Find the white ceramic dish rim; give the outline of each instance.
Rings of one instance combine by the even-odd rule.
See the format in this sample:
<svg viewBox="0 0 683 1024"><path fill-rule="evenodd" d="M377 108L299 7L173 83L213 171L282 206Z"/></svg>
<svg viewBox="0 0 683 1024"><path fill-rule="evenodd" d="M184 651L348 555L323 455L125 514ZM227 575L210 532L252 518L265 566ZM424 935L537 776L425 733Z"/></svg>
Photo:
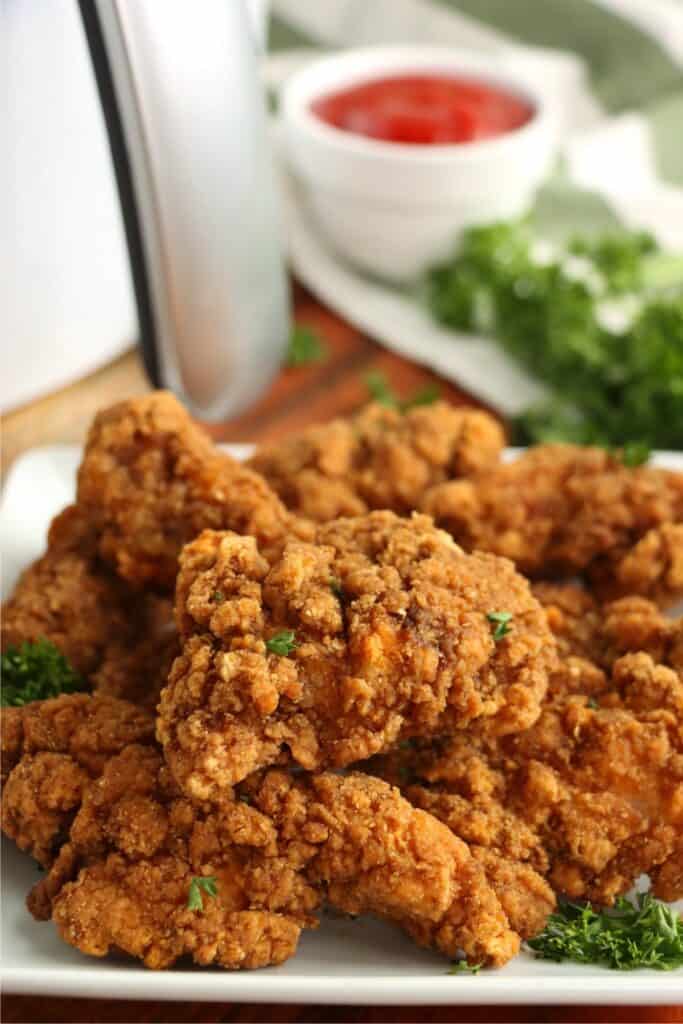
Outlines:
<svg viewBox="0 0 683 1024"><path fill-rule="evenodd" d="M282 108L285 122L331 149L371 159L379 157L417 165L439 164L443 162L469 164L499 156L503 159L506 151L523 143L551 128L552 104L537 85L521 73L511 60L457 48L433 46L389 46L360 48L317 59L299 71L293 73L283 87ZM325 123L310 108L311 102L337 88L343 88L399 72L428 70L461 74L490 85L498 85L529 101L533 107L532 117L523 126L490 139L450 144L416 145L383 141L344 131ZM490 68L495 59L496 68Z"/></svg>
<svg viewBox="0 0 683 1024"><path fill-rule="evenodd" d="M279 968L233 973L207 968L180 968L158 973L113 958L100 961L83 957L61 943L46 926L29 921L21 892L20 920L44 935L65 957L65 963L47 965L24 958L21 964L11 963L11 946L28 940L12 931L9 903L17 892L4 893L1 977L5 993L100 998L215 1001L327 1003L341 1005L574 1004L649 1005L678 1004L683 990L683 971L667 973L644 971L622 974L592 967L542 962L523 954L502 969L473 976L448 976L446 960L408 945L408 966L374 970L364 961L344 966L343 949L355 950L354 938L363 924L330 920L322 933L304 935L300 956ZM0 542L5 553L24 519L26 496L34 495L33 519L49 518L57 509L50 502L56 493L61 504L70 499L80 447L59 445L34 449L19 458L8 474L0 504ZM365 927L373 932L373 950L383 941L404 945L396 930L368 919ZM7 841L3 858L3 874L12 860L33 880L36 868ZM660 452L655 462L683 471L683 453ZM29 525L31 552L24 543L22 561L34 556L44 539ZM224 446L239 459L248 456L251 446ZM316 950L327 946L327 955L316 961ZM44 503L34 501L39 489ZM316 967L306 968L310 959Z"/></svg>

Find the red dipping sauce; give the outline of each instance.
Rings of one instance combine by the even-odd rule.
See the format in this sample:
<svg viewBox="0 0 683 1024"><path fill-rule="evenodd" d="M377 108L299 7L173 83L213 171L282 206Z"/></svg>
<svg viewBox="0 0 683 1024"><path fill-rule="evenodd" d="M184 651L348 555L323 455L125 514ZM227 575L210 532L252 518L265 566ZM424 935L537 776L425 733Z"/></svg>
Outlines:
<svg viewBox="0 0 683 1024"><path fill-rule="evenodd" d="M316 99L310 109L323 121L341 130L388 142L423 145L463 143L494 138L525 125L534 115L534 108L522 98L502 88L477 80L444 75L412 74L375 79Z"/></svg>

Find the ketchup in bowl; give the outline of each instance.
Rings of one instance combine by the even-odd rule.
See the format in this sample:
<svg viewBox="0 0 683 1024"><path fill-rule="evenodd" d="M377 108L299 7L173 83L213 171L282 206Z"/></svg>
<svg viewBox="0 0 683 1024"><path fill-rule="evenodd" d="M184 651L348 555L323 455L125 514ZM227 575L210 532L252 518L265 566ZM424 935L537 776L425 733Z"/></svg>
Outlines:
<svg viewBox="0 0 683 1024"><path fill-rule="evenodd" d="M528 102L503 88L477 80L441 74L413 74L376 79L323 96L311 103L311 110L323 121L341 130L388 142L423 145L464 143L496 137L521 127L533 117L534 109Z"/></svg>

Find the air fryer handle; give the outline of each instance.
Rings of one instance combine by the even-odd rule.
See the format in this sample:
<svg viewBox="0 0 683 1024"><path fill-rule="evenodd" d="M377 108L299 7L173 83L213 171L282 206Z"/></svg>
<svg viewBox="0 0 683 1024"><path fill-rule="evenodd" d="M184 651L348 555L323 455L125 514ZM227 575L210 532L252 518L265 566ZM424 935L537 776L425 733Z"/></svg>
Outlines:
<svg viewBox="0 0 683 1024"><path fill-rule="evenodd" d="M243 0L202 0L200 7L178 0L78 0L107 125L125 225L139 318L143 358L153 384L172 388L199 417L218 420L238 411L259 396L281 363L289 328L289 302L278 229L275 189L263 99L251 32Z"/></svg>

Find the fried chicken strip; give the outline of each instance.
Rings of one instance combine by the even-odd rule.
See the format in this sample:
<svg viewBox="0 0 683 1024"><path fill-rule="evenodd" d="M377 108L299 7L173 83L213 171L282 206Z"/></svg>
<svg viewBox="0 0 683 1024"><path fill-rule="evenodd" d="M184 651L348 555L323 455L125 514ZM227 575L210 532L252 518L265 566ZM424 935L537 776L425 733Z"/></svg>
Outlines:
<svg viewBox="0 0 683 1024"><path fill-rule="evenodd" d="M508 859L535 867L559 894L609 904L629 889L641 873L650 873L654 892L668 899L679 898L681 836L683 832L683 682L671 668L655 664L650 656L641 652L624 656L614 663L609 690L595 702L575 693L550 701L533 727L517 734L494 739L475 732L457 735L433 744L418 743L415 750L400 751L379 762L378 773L389 780L404 779L403 790L416 805L428 810L459 834Z"/></svg>
<svg viewBox="0 0 683 1024"><path fill-rule="evenodd" d="M152 743L154 736L153 718L132 704L108 697L72 694L19 707L4 708L0 722L2 745L2 830L23 850L29 853L44 866L50 866L66 837L71 820L80 807L83 795L90 782L101 774L110 758L131 743Z"/></svg>
<svg viewBox="0 0 683 1024"><path fill-rule="evenodd" d="M477 960L500 965L517 951L519 943L482 871L465 846L434 818L410 806L393 787L364 775L296 777L277 770L250 779L239 800L229 799L215 805L191 803L178 792L156 750L132 745L109 761L100 780L86 790L67 843L49 875L35 887L28 902L36 917L52 916L63 939L86 954L103 957L113 947L141 959L149 968L165 968L186 953L202 964L215 962L226 968L257 967L280 962L294 953L301 928L315 925L313 913L325 898L353 914L370 911L397 922L422 944L434 946L452 957L461 949ZM199 911L188 906L193 878L215 878L215 897L204 894Z"/></svg>
<svg viewBox="0 0 683 1024"><path fill-rule="evenodd" d="M591 696L607 691L612 685L609 673L615 662L624 654L641 652L649 654L656 663L669 666L683 676L683 617L674 618L663 614L654 602L639 596L627 597L603 604L581 586L569 583L537 582L532 587L532 592L545 609L549 626L555 637L561 662L549 681L550 696L561 696L572 692Z"/></svg>
<svg viewBox="0 0 683 1024"><path fill-rule="evenodd" d="M77 503L97 531L99 556L132 586L156 588L163 592L172 591L177 571L177 559L182 546L206 528L229 529L256 537L265 553L280 550L287 536L310 536L312 528L289 513L261 476L215 448L205 433L193 423L186 411L170 393L156 392L145 397L120 403L99 413L90 430L78 478Z"/></svg>
<svg viewBox="0 0 683 1024"><path fill-rule="evenodd" d="M128 596L125 588L112 574L102 570L95 561L96 536L80 509L70 506L54 519L49 530L47 552L24 571L2 611L2 646L4 651L8 646L45 637L57 646L77 672L87 676L100 665L111 636L118 634L128 639L128 619L125 609Z"/></svg>
<svg viewBox="0 0 683 1024"><path fill-rule="evenodd" d="M455 408L443 401L426 406L416 407L404 413L373 403L353 417L311 427L300 434L277 443L261 446L249 461L251 467L262 474L287 507L301 515L319 522L326 522L342 516L358 516L372 510L386 509L405 514L417 508L426 488L450 479L470 475L495 465L505 442L503 432L496 419L479 410Z"/></svg>
<svg viewBox="0 0 683 1024"><path fill-rule="evenodd" d="M2 648L46 638L58 648L76 671L88 681L95 692L130 700L150 709L154 708L178 647L171 602L154 594L134 591L101 563L97 553L97 536L79 506L69 506L56 517L50 526L46 553L24 571L2 611Z"/></svg>
<svg viewBox="0 0 683 1024"><path fill-rule="evenodd" d="M387 748L406 736L444 733L486 716L493 732L510 732L532 723L537 716L556 653L544 613L510 563L486 554L466 555L424 516L404 520L387 511L319 526L316 545L291 540L271 566L261 555L254 539L208 530L182 551L175 608L184 645L162 694L157 730L169 765L180 786L195 799L217 798L222 789L271 764L295 763L309 770L347 765ZM488 614L505 610L511 617L508 634L497 640Z"/></svg>
<svg viewBox="0 0 683 1024"><path fill-rule="evenodd" d="M612 596L629 591L671 602L683 592L683 582L680 526L683 522L683 474L647 467L627 468L614 456L601 449L551 444L533 447L511 463L492 468L473 479L451 481L431 488L425 495L420 510L433 516L437 524L450 532L466 550L480 549L513 559L522 573L534 577L572 575L581 572L593 573L602 590Z"/></svg>

